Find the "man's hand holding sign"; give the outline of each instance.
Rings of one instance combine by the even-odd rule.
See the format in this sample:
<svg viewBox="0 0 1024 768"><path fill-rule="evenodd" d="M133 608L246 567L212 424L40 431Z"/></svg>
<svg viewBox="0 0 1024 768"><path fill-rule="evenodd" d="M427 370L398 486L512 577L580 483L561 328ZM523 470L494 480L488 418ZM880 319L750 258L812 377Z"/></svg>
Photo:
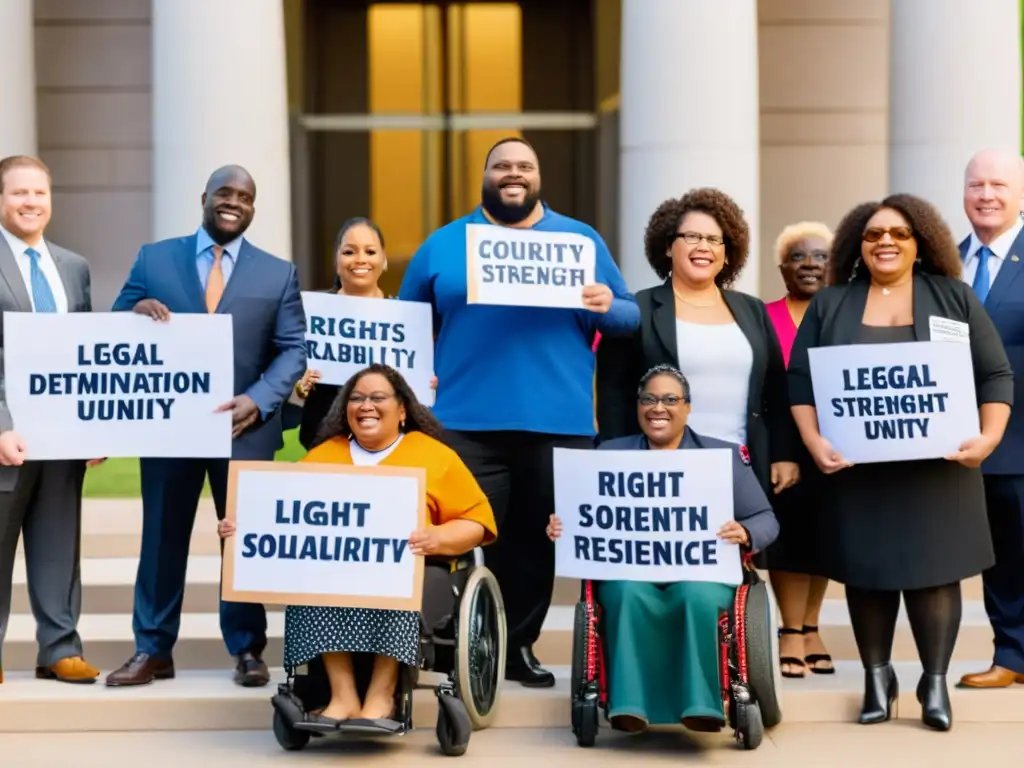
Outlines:
<svg viewBox="0 0 1024 768"><path fill-rule="evenodd" d="M236 438L257 421L259 416L259 408L249 395L242 394L219 406L215 411L217 413L230 412L232 416L232 437ZM134 305L132 311L160 322L168 322L171 318L171 312L164 304L155 299L143 299Z"/></svg>

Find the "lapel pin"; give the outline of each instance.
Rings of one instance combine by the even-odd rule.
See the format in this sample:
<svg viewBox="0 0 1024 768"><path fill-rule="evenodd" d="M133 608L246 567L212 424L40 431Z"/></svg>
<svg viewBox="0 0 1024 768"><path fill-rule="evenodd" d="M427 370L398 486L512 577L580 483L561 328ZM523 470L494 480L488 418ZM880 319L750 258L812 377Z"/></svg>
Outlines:
<svg viewBox="0 0 1024 768"><path fill-rule="evenodd" d="M1011 261L1015 262L1019 262L1020 261L1019 257L1015 254L1011 254Z"/></svg>

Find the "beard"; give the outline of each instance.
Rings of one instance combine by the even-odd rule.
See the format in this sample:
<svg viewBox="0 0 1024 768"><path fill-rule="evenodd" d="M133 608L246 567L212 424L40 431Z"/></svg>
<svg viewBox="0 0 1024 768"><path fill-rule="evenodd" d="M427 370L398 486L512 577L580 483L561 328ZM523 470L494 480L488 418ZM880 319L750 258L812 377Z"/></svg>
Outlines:
<svg viewBox="0 0 1024 768"><path fill-rule="evenodd" d="M203 222L203 226L210 237L217 245L223 246L235 239L243 235L251 223L251 219L247 220L244 217L240 219L238 228L234 230L228 231L221 228L214 210L211 208L204 211Z"/></svg>
<svg viewBox="0 0 1024 768"><path fill-rule="evenodd" d="M522 203L508 204L502 201L500 186L485 183L482 188L481 200L483 208L496 220L506 225L514 225L523 221L532 213L540 199L540 188L528 187Z"/></svg>

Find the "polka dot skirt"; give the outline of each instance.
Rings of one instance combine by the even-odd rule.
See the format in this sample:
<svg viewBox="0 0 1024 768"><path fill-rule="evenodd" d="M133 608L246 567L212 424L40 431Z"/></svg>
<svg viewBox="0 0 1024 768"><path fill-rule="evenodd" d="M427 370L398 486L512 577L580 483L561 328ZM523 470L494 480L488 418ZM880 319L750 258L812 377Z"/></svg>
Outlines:
<svg viewBox="0 0 1024 768"><path fill-rule="evenodd" d="M401 663L415 667L419 666L420 618L418 612L390 610L302 606L290 606L286 608L285 627L284 666L289 670L307 663L323 653L346 652L380 654L395 658Z"/></svg>

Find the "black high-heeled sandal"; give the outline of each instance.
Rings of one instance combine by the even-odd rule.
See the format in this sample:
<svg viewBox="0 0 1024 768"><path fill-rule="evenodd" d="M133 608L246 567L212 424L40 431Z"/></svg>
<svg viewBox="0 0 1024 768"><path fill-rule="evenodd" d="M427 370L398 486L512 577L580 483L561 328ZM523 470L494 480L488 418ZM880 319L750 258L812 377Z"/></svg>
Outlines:
<svg viewBox="0 0 1024 768"><path fill-rule="evenodd" d="M807 666L804 660L797 657L787 656L780 656L779 662L782 677L793 679L805 679ZM784 627L779 627L778 632L779 639L785 635L805 635L804 630L800 629ZM798 674L781 668L786 665L800 668L802 671Z"/></svg>
<svg viewBox="0 0 1024 768"><path fill-rule="evenodd" d="M825 653L805 655L804 660L807 667L813 674L826 675L835 674L835 669L833 660L830 654ZM802 631L804 635L811 634L820 634L818 626L804 625ZM828 663L828 667L820 667L816 665L824 663Z"/></svg>

